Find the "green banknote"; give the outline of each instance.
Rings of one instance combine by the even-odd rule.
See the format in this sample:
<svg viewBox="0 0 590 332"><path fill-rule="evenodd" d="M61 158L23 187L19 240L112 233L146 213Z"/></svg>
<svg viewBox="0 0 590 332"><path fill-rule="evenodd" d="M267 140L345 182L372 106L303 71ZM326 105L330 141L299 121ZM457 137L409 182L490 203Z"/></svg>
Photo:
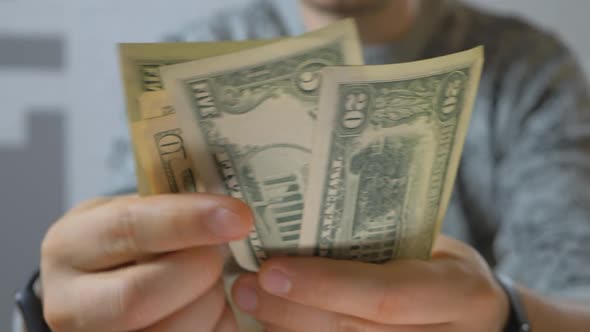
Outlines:
<svg viewBox="0 0 590 332"><path fill-rule="evenodd" d="M257 270L259 262L273 255L295 253L300 236L309 167L312 151L312 131L317 113L321 82L321 70L327 66L362 64L362 55L354 21L346 20L321 30L261 47L207 59L160 68L163 81L172 98L185 139L185 147L193 159L199 182L209 192L229 195L244 200L252 208L255 218L255 226L247 240L231 243L230 247L238 263L244 268L252 271Z"/></svg>
<svg viewBox="0 0 590 332"><path fill-rule="evenodd" d="M125 43L119 44L120 63L127 106L127 112L130 123L143 120L139 104L139 99L144 92L164 90L164 85L160 75L159 67L188 62L236 52L272 43L277 40L249 40L250 41L214 42L172 43Z"/></svg>
<svg viewBox="0 0 590 332"><path fill-rule="evenodd" d="M150 160L155 161L148 152L154 152L154 139L145 139L151 134L179 132L180 130L176 124L174 112L166 112L158 114L160 109L153 103L143 108L140 107L140 98L163 101L166 97L162 94L156 94L149 97L149 93L163 91L164 87L160 75L159 68L163 66L181 63L231 53L258 46L269 44L273 40L254 40L252 41L230 42L165 43L127 43L119 45L120 61L127 108L127 113L134 152L136 161L136 172L139 193L143 195L179 192L179 184L188 178L179 179L172 176L183 173L176 170L170 170L170 167L178 167L179 162L171 163L161 163L149 164ZM179 157L179 152L163 156L165 158ZM183 147L177 144L178 152L183 151ZM177 138L182 139L182 135L178 134ZM169 175L162 177L163 172ZM144 152L140 157L140 150ZM185 174L188 169L184 168ZM147 97L143 96L148 93Z"/></svg>
<svg viewBox="0 0 590 332"><path fill-rule="evenodd" d="M324 69L320 101L320 110L313 141L313 154L305 203L305 213L299 252L340 259L360 260L368 262L382 262L397 258L411 258L426 259L430 257L433 241L443 219L452 189L478 86L483 63L483 49L478 48L465 52L424 61L395 65L356 67L333 67Z"/></svg>

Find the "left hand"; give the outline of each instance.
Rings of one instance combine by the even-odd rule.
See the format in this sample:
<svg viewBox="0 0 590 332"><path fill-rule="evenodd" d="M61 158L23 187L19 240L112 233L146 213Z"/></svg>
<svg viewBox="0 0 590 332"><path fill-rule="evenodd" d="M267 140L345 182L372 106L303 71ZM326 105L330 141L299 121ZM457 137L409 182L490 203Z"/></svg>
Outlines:
<svg viewBox="0 0 590 332"><path fill-rule="evenodd" d="M431 261L399 260L381 265L321 258L297 257L274 258L265 263L258 274L248 274L241 276L235 284L232 293L237 305L244 311L263 323L268 331L343 332L365 331L412 332L501 332L508 315L508 300L483 258L471 247L441 235L435 245L433 256Z"/></svg>

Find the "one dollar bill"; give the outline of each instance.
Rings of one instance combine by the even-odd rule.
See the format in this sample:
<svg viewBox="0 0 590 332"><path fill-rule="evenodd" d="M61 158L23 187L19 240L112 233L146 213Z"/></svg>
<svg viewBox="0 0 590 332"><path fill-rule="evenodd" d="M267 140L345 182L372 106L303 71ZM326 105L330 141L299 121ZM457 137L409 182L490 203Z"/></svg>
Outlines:
<svg viewBox="0 0 590 332"><path fill-rule="evenodd" d="M382 262L397 258L429 259L433 242L443 219L452 189L480 78L483 62L482 47L465 52L424 61L395 65L356 67L332 67L324 70L320 101L320 113L314 136L313 155L305 204L305 214L300 245L300 252L339 259L361 260L368 262Z"/></svg>
<svg viewBox="0 0 590 332"><path fill-rule="evenodd" d="M171 94L185 137L186 146L195 163L200 180L208 192L229 195L244 200L253 209L255 226L246 240L230 244L234 257L244 269L257 271L259 263L272 255L294 253L299 241L309 167L312 151L312 131L316 116L322 78L320 72L325 66L362 64L362 54L354 22L347 20L315 32L253 49L188 63L164 67L161 71L165 86Z"/></svg>
<svg viewBox="0 0 590 332"><path fill-rule="evenodd" d="M139 99L139 106L143 120L131 124L134 135L133 140L137 158L137 163L144 172L144 183L151 194L186 193L198 191L196 171L194 169L191 157L184 146L185 142L183 130L179 127L175 110L166 91L158 91L144 92Z"/></svg>

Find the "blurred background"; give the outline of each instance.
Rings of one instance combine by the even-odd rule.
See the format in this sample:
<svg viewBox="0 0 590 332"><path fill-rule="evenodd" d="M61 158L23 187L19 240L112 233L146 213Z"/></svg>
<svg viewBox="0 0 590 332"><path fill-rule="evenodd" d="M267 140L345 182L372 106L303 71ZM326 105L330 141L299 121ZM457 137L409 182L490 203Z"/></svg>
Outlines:
<svg viewBox="0 0 590 332"><path fill-rule="evenodd" d="M249 1L242 0L207 1L203 0L148 1L144 0L112 0L90 1L60 0L0 0L0 148L0 331L9 331L13 295L38 264L40 242L47 227L68 208L81 201L106 192L114 170L119 166L111 157L118 142L127 135L116 49L117 42L154 42L192 21L205 18L211 12ZM590 40L585 33L590 3L586 0L553 1L549 0L469 0L472 4L524 17L560 35L576 52L586 71L590 73Z"/></svg>

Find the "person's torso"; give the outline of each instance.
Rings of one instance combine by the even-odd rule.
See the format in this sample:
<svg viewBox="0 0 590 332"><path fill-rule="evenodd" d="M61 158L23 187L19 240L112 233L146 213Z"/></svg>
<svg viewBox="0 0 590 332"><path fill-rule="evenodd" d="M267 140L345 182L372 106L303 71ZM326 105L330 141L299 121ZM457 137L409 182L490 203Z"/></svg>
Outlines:
<svg viewBox="0 0 590 332"><path fill-rule="evenodd" d="M493 264L494 260L493 248L494 240L500 221L494 187L497 169L506 147L510 145L511 129L508 124L502 123L503 115L510 111L516 95L510 91L511 87L510 77L513 71L518 71L519 62L531 57L524 54L541 50L534 49L547 37L518 19L497 16L485 13L452 0L424 1L415 26L402 40L391 44L365 47L365 63L370 64L389 64L431 58L465 50L481 45L485 46L486 63L468 133L453 195L443 225L443 233L472 244ZM257 0L240 10L222 12L209 21L207 25L199 24L180 31L169 39L181 41L266 39L305 33L297 0Z"/></svg>

